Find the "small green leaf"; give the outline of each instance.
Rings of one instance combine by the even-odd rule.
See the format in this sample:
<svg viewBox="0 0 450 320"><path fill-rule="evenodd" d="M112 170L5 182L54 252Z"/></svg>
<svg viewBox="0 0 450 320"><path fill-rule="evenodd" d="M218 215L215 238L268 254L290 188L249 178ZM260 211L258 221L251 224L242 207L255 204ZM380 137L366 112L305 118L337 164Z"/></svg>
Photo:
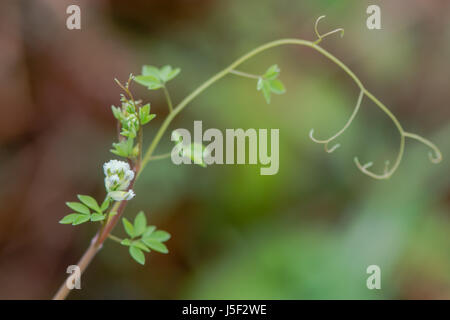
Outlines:
<svg viewBox="0 0 450 320"><path fill-rule="evenodd" d="M147 104L143 106L139 109L139 117L141 120L147 116L149 115L150 111L150 104Z"/></svg>
<svg viewBox="0 0 450 320"><path fill-rule="evenodd" d="M159 84L156 83L152 84L148 86L147 85L147 89L152 90L157 90L163 87L163 84Z"/></svg>
<svg viewBox="0 0 450 320"><path fill-rule="evenodd" d="M125 129L127 128L122 128L122 131L119 133L123 136L130 138L135 138L136 136L136 132L135 128Z"/></svg>
<svg viewBox="0 0 450 320"><path fill-rule="evenodd" d="M156 115L157 114L150 114L150 104L147 104L140 108L139 112L139 116L141 125L144 125L153 119Z"/></svg>
<svg viewBox="0 0 450 320"><path fill-rule="evenodd" d="M161 82L158 76L152 75L142 75L135 77L135 81L140 84L146 86L153 84L160 84Z"/></svg>
<svg viewBox="0 0 450 320"><path fill-rule="evenodd" d="M162 243L156 240L148 238L141 239L149 248L161 253L168 253L168 250L166 246Z"/></svg>
<svg viewBox="0 0 450 320"><path fill-rule="evenodd" d="M163 66L159 71L159 78L165 83L171 80L177 76L179 74L180 70L179 68L173 69L171 66L167 65L165 66Z"/></svg>
<svg viewBox="0 0 450 320"><path fill-rule="evenodd" d="M159 79L159 69L153 66L148 65L144 65L142 68L142 75L145 76L152 76L158 79Z"/></svg>
<svg viewBox="0 0 450 320"><path fill-rule="evenodd" d="M110 199L108 196L103 202L100 208L101 210L101 212L105 212L108 208L110 203Z"/></svg>
<svg viewBox="0 0 450 320"><path fill-rule="evenodd" d="M126 246L130 246L132 242L130 239L123 239L121 242L122 245Z"/></svg>
<svg viewBox="0 0 450 320"><path fill-rule="evenodd" d="M60 220L59 223L64 224L72 224L79 215L80 214L73 213L68 215L67 215Z"/></svg>
<svg viewBox="0 0 450 320"><path fill-rule="evenodd" d="M262 90L265 99L268 104L270 104L271 98L271 92L273 91L280 94L284 92L285 91L281 92L283 89L284 91L284 86L282 84L279 80L267 80L259 77L257 85L257 90Z"/></svg>
<svg viewBox="0 0 450 320"><path fill-rule="evenodd" d="M146 237L150 236L156 228L156 226L148 226L142 236L143 238Z"/></svg>
<svg viewBox="0 0 450 320"><path fill-rule="evenodd" d="M120 143L113 143L113 145L114 149L110 149L110 152L116 155L127 158L129 154L128 155L128 151L123 147L122 142L118 142Z"/></svg>
<svg viewBox="0 0 450 320"><path fill-rule="evenodd" d="M260 77L258 79L257 86L257 90L260 91L263 87L264 79Z"/></svg>
<svg viewBox="0 0 450 320"><path fill-rule="evenodd" d="M266 80L263 81L262 91L265 99L268 104L270 104L271 98L271 88L269 82Z"/></svg>
<svg viewBox="0 0 450 320"><path fill-rule="evenodd" d="M112 112L113 114L116 119L120 120L122 117L122 113L120 108L116 107L113 105L111 106Z"/></svg>
<svg viewBox="0 0 450 320"><path fill-rule="evenodd" d="M127 101L123 103L123 105L125 109L126 112L130 114L134 114L135 112L135 104L131 102Z"/></svg>
<svg viewBox="0 0 450 320"><path fill-rule="evenodd" d="M93 197L85 195L77 195L78 199L84 204L93 210L99 212L101 212L101 210L97 202Z"/></svg>
<svg viewBox="0 0 450 320"><path fill-rule="evenodd" d="M155 240L160 242L164 242L170 239L171 237L171 236L168 232L161 230L157 230L152 233L147 237L144 239L148 239Z"/></svg>
<svg viewBox="0 0 450 320"><path fill-rule="evenodd" d="M111 149L110 152L119 156L121 156L127 158L131 156L133 152L133 148L134 140L133 138L128 138L127 140L116 143L113 143L113 147L116 149ZM121 135L124 132L122 131Z"/></svg>
<svg viewBox="0 0 450 320"><path fill-rule="evenodd" d="M98 213L95 213L91 214L91 221L95 222L96 221L101 221L105 219L106 218L105 215Z"/></svg>
<svg viewBox="0 0 450 320"><path fill-rule="evenodd" d="M134 238L134 228L132 224L125 218L122 218L123 223L124 227L125 230L128 235L132 238Z"/></svg>
<svg viewBox="0 0 450 320"><path fill-rule="evenodd" d="M77 218L74 221L72 225L78 225L86 222L90 220L90 214L79 214Z"/></svg>
<svg viewBox="0 0 450 320"><path fill-rule="evenodd" d="M276 94L282 94L286 91L284 86L282 82L278 79L274 79L269 81L271 91Z"/></svg>
<svg viewBox="0 0 450 320"><path fill-rule="evenodd" d="M144 125L146 124L156 117L156 114L150 114L148 115L143 118L141 118L141 124Z"/></svg>
<svg viewBox="0 0 450 320"><path fill-rule="evenodd" d="M270 66L267 70L264 75L264 78L268 80L273 80L277 78L280 72L280 71L279 67L275 64L275 65Z"/></svg>
<svg viewBox="0 0 450 320"><path fill-rule="evenodd" d="M156 90L162 87L163 87L163 85L160 80L160 79L152 75L147 75L149 76L139 76L135 77L135 81L140 84L147 87L150 90Z"/></svg>
<svg viewBox="0 0 450 320"><path fill-rule="evenodd" d="M130 246L129 248L129 252L132 258L136 261L142 265L146 264L145 263L145 256L141 249L138 248L134 246Z"/></svg>
<svg viewBox="0 0 450 320"><path fill-rule="evenodd" d="M163 87L165 83L173 79L180 73L180 69L178 68L173 69L170 65L165 65L159 69L153 66L144 65L142 69L142 75L135 77L135 81L140 84L146 86L148 89L153 90Z"/></svg>
<svg viewBox="0 0 450 320"><path fill-rule="evenodd" d="M180 68L176 68L174 69L167 75L166 82L167 82L173 79L180 73L181 69Z"/></svg>
<svg viewBox="0 0 450 320"><path fill-rule="evenodd" d="M167 66L163 66L159 71L159 77L162 81L163 82L167 82L167 78L168 76L172 71L172 67L169 65L165 65Z"/></svg>
<svg viewBox="0 0 450 320"><path fill-rule="evenodd" d="M150 105L148 102L146 105L139 109L139 119L142 125L146 124L156 116L156 114L150 114Z"/></svg>
<svg viewBox="0 0 450 320"><path fill-rule="evenodd" d="M66 205L70 208L76 212L84 214L90 214L90 212L89 208L81 203L75 202L66 202Z"/></svg>
<svg viewBox="0 0 450 320"><path fill-rule="evenodd" d="M134 223L134 236L137 237L144 233L144 232L146 229L146 223L147 225L146 217L143 211L140 211L135 218Z"/></svg>
<svg viewBox="0 0 450 320"><path fill-rule="evenodd" d="M133 241L131 244L131 246L134 246L144 251L149 252L150 252L150 250L142 241L138 240L137 241Z"/></svg>

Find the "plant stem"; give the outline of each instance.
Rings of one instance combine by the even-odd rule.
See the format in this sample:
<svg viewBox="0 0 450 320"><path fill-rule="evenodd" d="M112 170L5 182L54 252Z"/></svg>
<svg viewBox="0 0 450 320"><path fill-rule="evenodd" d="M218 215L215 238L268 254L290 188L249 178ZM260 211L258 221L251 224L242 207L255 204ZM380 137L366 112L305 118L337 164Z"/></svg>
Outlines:
<svg viewBox="0 0 450 320"><path fill-rule="evenodd" d="M169 111L170 113L173 112L173 106L171 98L169 93L168 90L165 85L162 87L165 95L168 106L169 107Z"/></svg>
<svg viewBox="0 0 450 320"><path fill-rule="evenodd" d="M149 161L151 161L165 159L171 156L171 152L163 154L160 155L152 156L151 157Z"/></svg>
<svg viewBox="0 0 450 320"><path fill-rule="evenodd" d="M96 254L101 248L101 246L96 245L96 238L98 234L92 240L90 245L83 255L82 257L77 264L77 265L80 269L80 274L82 274L92 260ZM60 287L58 291L53 298L53 300L63 300L66 298L70 291L66 283L68 279L67 278Z"/></svg>
<svg viewBox="0 0 450 320"><path fill-rule="evenodd" d="M253 79L259 79L260 77L260 76L236 70L230 70L230 73L240 76Z"/></svg>
<svg viewBox="0 0 450 320"><path fill-rule="evenodd" d="M104 222L100 228L98 233L101 234L107 225L110 219L112 213L117 212L117 210L120 204L120 202L115 202L114 204L108 213L106 221ZM97 239L98 241L98 238Z"/></svg>
<svg viewBox="0 0 450 320"><path fill-rule="evenodd" d="M127 201L120 201L122 202L117 202L113 208L110 212L115 212L113 211L118 203L117 213L103 225L101 229L97 233L91 241L90 245L81 258L77 264L80 269L80 276L87 267L91 261L102 247L103 243L106 239L116 224L118 220L126 206ZM53 300L61 300L65 299L70 292L66 284L67 279L71 276L69 276L60 287L60 288L53 298Z"/></svg>
<svg viewBox="0 0 450 320"><path fill-rule="evenodd" d="M110 235L109 233L108 238L116 242L120 243L124 240L111 234Z"/></svg>
<svg viewBox="0 0 450 320"><path fill-rule="evenodd" d="M400 143L399 152L393 168L387 173L383 175L377 175L367 171L362 171L375 179L382 179L390 176L396 169L399 165L403 155L405 139L403 129L396 117L391 113L389 109L367 90L359 79L346 65L333 55L315 43L307 40L299 39L283 39L270 42L258 47L244 55L231 64L226 68L214 75L202 84L190 94L182 100L166 118L159 129L146 152L142 162L142 169L146 166L158 144L170 124L177 114L181 112L189 103L209 87L216 82L231 72L242 63L262 52L272 48L284 45L297 45L309 47L325 56L347 73L364 94L378 106L381 110L385 112L394 123L400 134Z"/></svg>
<svg viewBox="0 0 450 320"><path fill-rule="evenodd" d="M426 145L430 148L435 152L435 156L433 158L433 155L430 151L429 155L430 161L434 163L438 163L443 160L442 159L442 154L440 150L432 143L426 139L416 134L407 132L404 132L404 136L408 138L414 139Z"/></svg>

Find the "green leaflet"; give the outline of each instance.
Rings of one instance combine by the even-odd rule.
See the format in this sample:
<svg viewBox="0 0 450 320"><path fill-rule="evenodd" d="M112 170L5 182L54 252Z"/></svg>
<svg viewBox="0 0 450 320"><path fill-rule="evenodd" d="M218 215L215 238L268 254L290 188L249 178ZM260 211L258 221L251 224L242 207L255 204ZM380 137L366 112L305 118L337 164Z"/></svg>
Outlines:
<svg viewBox="0 0 450 320"><path fill-rule="evenodd" d="M161 243L170 239L170 235L168 232L161 230L156 230L156 226L147 226L147 220L143 211L140 211L136 216L132 224L128 219L124 218L122 220L125 231L130 238L122 239L121 245L129 247L129 252L134 260L141 264L145 264L145 257L144 252L149 252L152 250L165 254L169 252L165 244Z"/></svg>
<svg viewBox="0 0 450 320"><path fill-rule="evenodd" d="M141 249L135 246L130 246L129 248L129 252L132 258L140 264L143 265L145 265L145 256Z"/></svg>
<svg viewBox="0 0 450 320"><path fill-rule="evenodd" d="M257 85L257 90L262 92L265 99L268 104L270 104L271 98L271 93L282 94L286 91L284 86L282 82L277 78L280 72L280 70L277 65L273 65L269 67L263 76L258 78Z"/></svg>
<svg viewBox="0 0 450 320"><path fill-rule="evenodd" d="M156 67L148 65L144 65L142 69L142 74L134 78L135 82L146 87L150 90L156 90L164 87L166 83L175 78L180 72L180 68L173 68L169 65L164 66L159 69Z"/></svg>

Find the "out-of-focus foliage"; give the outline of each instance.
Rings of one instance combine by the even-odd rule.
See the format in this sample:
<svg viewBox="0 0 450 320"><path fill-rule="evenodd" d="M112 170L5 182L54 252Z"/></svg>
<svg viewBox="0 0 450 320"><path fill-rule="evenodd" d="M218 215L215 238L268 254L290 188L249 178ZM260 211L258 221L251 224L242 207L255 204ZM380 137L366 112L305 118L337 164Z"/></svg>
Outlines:
<svg viewBox="0 0 450 320"><path fill-rule="evenodd" d="M352 111L358 92L352 82L331 63L308 48L284 47L264 53L242 66L241 70L256 74L278 63L287 93L272 96L270 106L255 88L255 81L230 75L201 95L176 118L169 131L179 128L193 129L193 120L203 120L203 128L280 128L280 169L275 176L261 176L256 165L174 166L169 159L151 162L135 185L136 196L127 208L129 221L141 208L146 212L147 222L171 233L173 237L165 243L171 252L166 255L148 255L144 268L127 257L127 248L108 241L82 278L82 289L71 293L71 298L363 298L450 298L449 181L450 127L448 77L450 10L448 1L385 1L382 5L382 30L370 31L365 27L366 9L372 1L231 0L227 1L80 1L83 18L81 31L68 31L65 27L65 1L8 1L0 3L0 90L2 114L0 121L0 202L0 298L50 298L65 276L66 266L77 261L96 229L63 226L57 222L67 211L64 202L75 194L89 194L100 200L105 196L101 165L111 158L110 143L116 132L110 108L120 91L112 79L126 79L130 73L139 74L141 65L174 65L184 71L166 85L175 104L194 88L248 50L267 41L287 37L314 39L314 22L319 15L328 15L322 27L344 27L345 37L329 37L321 44L354 70L370 90L392 110L406 128L432 139L442 150L445 159L439 166L428 163L426 148L409 140L403 163L390 181L375 181L361 174L354 166L353 157L370 160L381 170L385 160L394 158L400 140L390 120L366 100L349 130L339 138L340 148L330 155L307 138L311 128L325 138L340 129ZM135 98L151 103L151 113L158 115L145 130L146 145L167 113L163 91L151 91L134 83ZM382 290L368 290L366 268L374 263L382 269ZM164 154L174 147L168 131L155 154ZM117 237L128 237L120 227L116 229Z"/></svg>

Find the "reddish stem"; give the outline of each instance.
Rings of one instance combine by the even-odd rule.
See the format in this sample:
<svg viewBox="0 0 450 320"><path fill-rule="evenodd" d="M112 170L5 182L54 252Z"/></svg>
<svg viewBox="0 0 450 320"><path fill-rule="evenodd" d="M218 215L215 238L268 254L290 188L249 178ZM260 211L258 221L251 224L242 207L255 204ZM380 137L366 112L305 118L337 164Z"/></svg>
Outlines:
<svg viewBox="0 0 450 320"><path fill-rule="evenodd" d="M116 214L108 221L105 227L100 229L91 241L91 243L77 264L80 269L80 275L82 274L101 248L104 242L115 226L119 220L126 206L128 201L124 200L120 204ZM68 276L68 277L60 287L58 291L53 298L53 300L64 300L70 292L70 290L66 284L71 275ZM138 169L134 168L135 176L133 180L132 180L128 189L129 190L133 188L135 180L137 176Z"/></svg>

